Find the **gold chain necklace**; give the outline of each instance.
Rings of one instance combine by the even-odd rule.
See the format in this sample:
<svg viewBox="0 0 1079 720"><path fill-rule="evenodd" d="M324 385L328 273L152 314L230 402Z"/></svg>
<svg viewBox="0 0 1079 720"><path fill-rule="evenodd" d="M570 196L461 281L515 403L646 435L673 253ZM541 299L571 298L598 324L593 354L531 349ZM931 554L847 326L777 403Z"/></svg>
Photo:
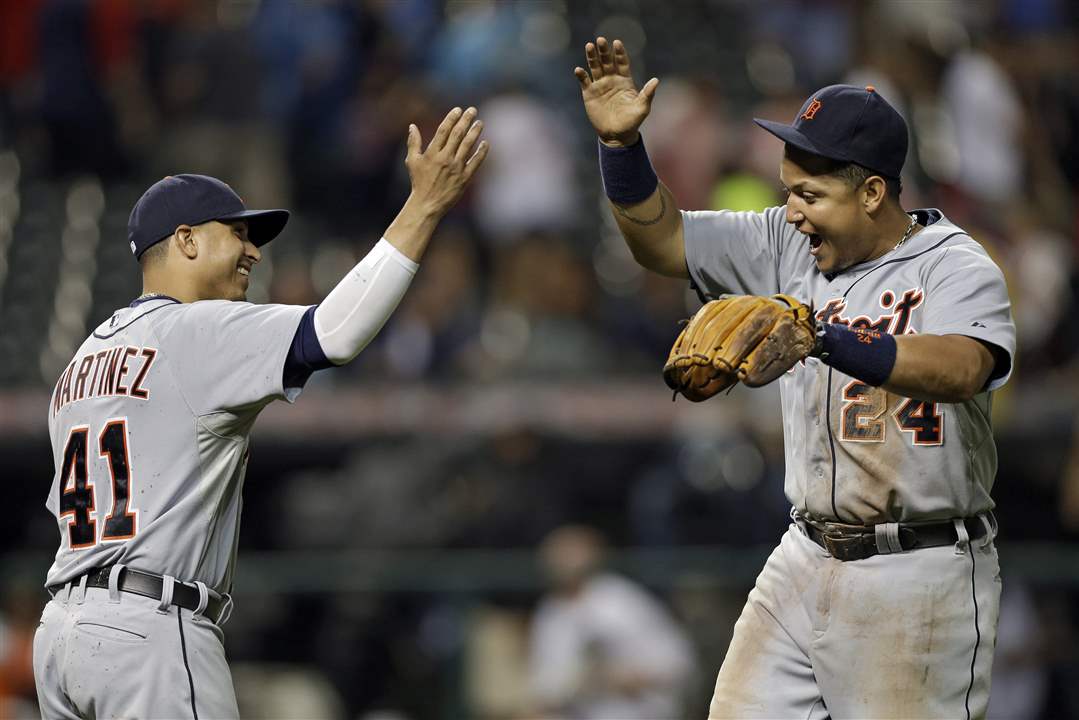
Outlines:
<svg viewBox="0 0 1079 720"><path fill-rule="evenodd" d="M897 250L908 240L917 224L917 219L916 215L910 214L911 221L902 237L892 250Z"/></svg>

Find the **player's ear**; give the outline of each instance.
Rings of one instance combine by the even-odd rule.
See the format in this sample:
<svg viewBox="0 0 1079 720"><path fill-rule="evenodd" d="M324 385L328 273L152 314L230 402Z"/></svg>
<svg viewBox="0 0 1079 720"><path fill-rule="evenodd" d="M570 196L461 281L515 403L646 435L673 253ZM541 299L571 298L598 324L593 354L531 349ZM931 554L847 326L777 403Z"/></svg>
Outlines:
<svg viewBox="0 0 1079 720"><path fill-rule="evenodd" d="M194 259L198 256L198 246L193 228L185 223L177 227L171 240L185 258Z"/></svg>
<svg viewBox="0 0 1079 720"><path fill-rule="evenodd" d="M861 188L861 198L864 209L867 214L875 214L880 208L885 200L887 188L884 179L877 175L873 175L866 179Z"/></svg>

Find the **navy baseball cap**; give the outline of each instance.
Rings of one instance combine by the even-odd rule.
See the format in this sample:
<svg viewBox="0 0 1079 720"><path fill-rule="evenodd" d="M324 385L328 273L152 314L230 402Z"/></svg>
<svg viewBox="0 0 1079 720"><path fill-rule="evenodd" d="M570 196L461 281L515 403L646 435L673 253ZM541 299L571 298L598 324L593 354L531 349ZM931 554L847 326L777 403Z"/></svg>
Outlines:
<svg viewBox="0 0 1079 720"><path fill-rule="evenodd" d="M836 160L855 163L889 178L899 178L905 161L908 148L908 128L902 116L871 86L831 85L820 90L807 99L791 125L755 118L754 122L783 141L806 152Z"/></svg>
<svg viewBox="0 0 1079 720"><path fill-rule="evenodd" d="M137 259L148 248L173 234L180 224L196 225L211 221L247 220L248 225L248 237L254 245L261 246L269 242L281 232L290 217L288 211L280 209L262 210L247 210L241 198L226 184L213 177L195 174L181 174L166 177L149 187L136 203L129 218L128 235L130 249Z"/></svg>

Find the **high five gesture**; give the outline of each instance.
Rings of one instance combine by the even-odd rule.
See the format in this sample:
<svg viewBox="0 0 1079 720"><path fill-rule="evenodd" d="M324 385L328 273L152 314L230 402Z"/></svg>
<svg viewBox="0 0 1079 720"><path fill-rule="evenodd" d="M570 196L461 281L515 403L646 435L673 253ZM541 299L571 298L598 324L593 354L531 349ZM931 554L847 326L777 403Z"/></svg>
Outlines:
<svg viewBox="0 0 1079 720"><path fill-rule="evenodd" d="M598 37L594 43L586 43L585 51L588 70L578 67L573 71L580 86L587 116L598 135L600 168L604 189L616 222L636 260L645 267L665 275L687 278L681 216L674 198L657 177L647 155L639 130L650 111L659 80L653 77L638 91L632 79L628 52L621 41Z"/></svg>
<svg viewBox="0 0 1079 720"><path fill-rule="evenodd" d="M606 144L612 146L630 146L638 140L638 129L650 112L652 101L660 80L652 78L638 92L631 76L629 55L621 40L608 41L600 36L595 43L586 43L585 51L588 70L576 66L574 73L580 85L587 115L600 138Z"/></svg>

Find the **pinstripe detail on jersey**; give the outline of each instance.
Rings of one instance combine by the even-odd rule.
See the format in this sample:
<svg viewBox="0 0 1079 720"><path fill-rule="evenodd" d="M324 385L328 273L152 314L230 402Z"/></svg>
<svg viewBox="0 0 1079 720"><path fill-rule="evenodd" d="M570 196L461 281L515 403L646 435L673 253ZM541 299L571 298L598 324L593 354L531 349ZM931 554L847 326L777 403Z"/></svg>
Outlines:
<svg viewBox="0 0 1079 720"><path fill-rule="evenodd" d="M833 370L829 365L828 372L828 378L825 396L826 400L825 417L830 451L832 463L831 492L831 502L833 517L838 520L842 520L838 513L836 497L837 477L837 466L834 439L831 424L831 394Z"/></svg>
<svg viewBox="0 0 1079 720"><path fill-rule="evenodd" d="M93 334L93 337L99 339L107 339L131 325L146 316L158 310L173 304L180 304L180 301L169 298L168 299L172 301L150 309L134 318L125 324L116 328L112 328L110 332L106 334L99 334L96 330ZM152 298L155 299L166 299L164 298Z"/></svg>
<svg viewBox="0 0 1079 720"><path fill-rule="evenodd" d="M975 679L975 666L980 642L979 611L976 591L975 568L976 570L975 553L975 549L972 543L968 543L967 549L971 559L971 590L974 607L974 615L975 643L970 666L970 679L965 697L966 720L971 720L971 715L969 703L971 694Z"/></svg>
<svg viewBox="0 0 1079 720"><path fill-rule="evenodd" d="M195 692L193 681L193 677L190 669L188 659L182 621L182 609L176 606L176 609L181 646L183 660L189 683L192 713L194 720L198 720L198 715L196 707Z"/></svg>
<svg viewBox="0 0 1079 720"><path fill-rule="evenodd" d="M871 268L853 282L842 295L845 300L852 289L860 282L874 272L888 265L905 262L912 260L937 249L949 240L957 236L968 234L964 232L960 231L948 235L929 248L912 255L904 257L890 259Z"/></svg>

